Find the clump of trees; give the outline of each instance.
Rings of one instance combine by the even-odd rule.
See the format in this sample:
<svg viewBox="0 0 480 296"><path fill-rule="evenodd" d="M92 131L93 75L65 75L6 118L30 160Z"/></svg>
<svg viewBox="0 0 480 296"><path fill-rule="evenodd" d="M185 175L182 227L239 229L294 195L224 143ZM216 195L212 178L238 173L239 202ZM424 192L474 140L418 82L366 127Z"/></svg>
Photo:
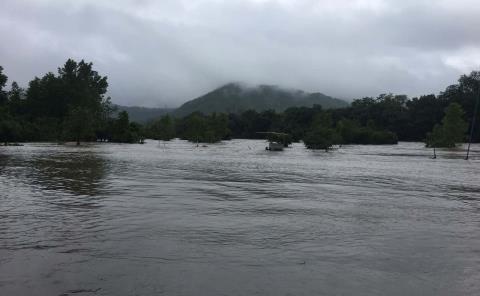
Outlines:
<svg viewBox="0 0 480 296"><path fill-rule="evenodd" d="M109 97L105 96L108 86L107 77L99 75L93 68L93 64L83 61L77 62L69 58L56 74L49 72L40 78L36 77L30 82L26 90L20 88L16 82L12 82L10 91L6 92L4 88L8 79L3 73L4 68L0 67L0 141L5 143L19 141L75 141L78 145L82 141L94 141L98 139L120 142L134 143L142 139L142 131L140 125L128 122L128 114L119 114L118 119L111 118L114 110Z"/></svg>
<svg viewBox="0 0 480 296"><path fill-rule="evenodd" d="M376 128L370 120L366 126L362 126L356 121L348 119L341 119L335 124L334 124L330 113L320 113L313 122L311 127L305 135L303 140L307 148L312 149L318 149L327 150L331 148L335 145L350 144L396 144L398 141L397 136L392 132Z"/></svg>
<svg viewBox="0 0 480 296"><path fill-rule="evenodd" d="M151 122L147 124L146 128L146 136L151 139L166 141L170 141L176 137L175 124L174 119L169 115L164 115L159 119Z"/></svg>
<svg viewBox="0 0 480 296"><path fill-rule="evenodd" d="M118 115L117 119L110 120L107 126L107 140L109 141L121 143L143 143L145 138L144 139L144 134L143 127L139 124L135 122L130 122L128 113L125 111L121 111Z"/></svg>
<svg viewBox="0 0 480 296"><path fill-rule="evenodd" d="M214 143L222 140L229 139L230 132L228 128L228 119L227 115L214 113L207 116L200 113L192 113L192 114L182 119L178 120L177 125L177 136L178 138L194 142Z"/></svg>
<svg viewBox="0 0 480 296"><path fill-rule="evenodd" d="M303 140L306 147L310 149L321 149L326 150L330 149L333 145L341 143L341 139L339 134L333 127L332 119L331 118L331 114L323 112L325 113L320 113L315 116L310 129L306 133Z"/></svg>
<svg viewBox="0 0 480 296"><path fill-rule="evenodd" d="M218 114L214 113L207 115L197 112L196 112L182 118L173 118L169 115L166 115L158 119L148 123L145 127L145 133L149 138L164 141L168 141L174 138L178 138L192 142L207 143L213 143L225 140L230 139L229 120L227 114Z"/></svg>

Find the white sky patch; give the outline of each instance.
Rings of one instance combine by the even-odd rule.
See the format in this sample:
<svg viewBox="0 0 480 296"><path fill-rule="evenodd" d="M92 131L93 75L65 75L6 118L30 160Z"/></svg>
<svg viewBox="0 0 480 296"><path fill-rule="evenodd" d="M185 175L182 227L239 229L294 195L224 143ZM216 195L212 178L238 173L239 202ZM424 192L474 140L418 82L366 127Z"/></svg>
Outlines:
<svg viewBox="0 0 480 296"><path fill-rule="evenodd" d="M480 70L480 47L466 47L468 48L463 48L454 53L446 54L443 60L446 65L453 68L458 71L467 74L474 70Z"/></svg>

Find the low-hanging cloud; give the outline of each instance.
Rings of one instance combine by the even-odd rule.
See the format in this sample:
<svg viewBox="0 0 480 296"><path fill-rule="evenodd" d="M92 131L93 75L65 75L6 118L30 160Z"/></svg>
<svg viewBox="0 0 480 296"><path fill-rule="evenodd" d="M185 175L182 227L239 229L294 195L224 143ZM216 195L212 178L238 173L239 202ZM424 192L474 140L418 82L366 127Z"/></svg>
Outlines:
<svg viewBox="0 0 480 296"><path fill-rule="evenodd" d="M241 81L251 84L273 84L310 91L319 91L342 98L356 98L388 92L403 93L412 96L438 92L456 81L459 75L477 69L480 63L480 17L480 7L475 0L346 0L242 0L122 0L110 1L88 0L67 1L59 0L3 0L0 4L0 62L9 78L25 86L31 78L57 69L67 58L82 59L93 62L100 73L109 77L109 93L116 104L173 107L229 81Z"/></svg>

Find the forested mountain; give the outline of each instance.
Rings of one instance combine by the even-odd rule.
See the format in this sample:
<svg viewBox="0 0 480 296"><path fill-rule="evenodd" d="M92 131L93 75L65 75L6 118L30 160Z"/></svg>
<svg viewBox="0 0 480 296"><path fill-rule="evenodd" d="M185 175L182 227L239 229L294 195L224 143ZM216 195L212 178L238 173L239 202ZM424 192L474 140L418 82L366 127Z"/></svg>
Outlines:
<svg viewBox="0 0 480 296"><path fill-rule="evenodd" d="M308 93L298 90L287 90L276 86L262 85L255 87L248 87L235 83L230 83L191 101L184 104L172 113L178 117L182 117L197 111L206 114L215 113L240 113L249 110L261 111L268 110L273 110L280 112L290 107L311 107L314 105L320 105L325 109L346 107L350 104L342 100L330 97L320 93Z"/></svg>
<svg viewBox="0 0 480 296"><path fill-rule="evenodd" d="M115 105L115 108L118 114L122 111L126 111L129 115L130 120L134 122L145 123L151 120L157 119L164 115L171 113L175 109L165 108L153 108L133 106L127 106Z"/></svg>

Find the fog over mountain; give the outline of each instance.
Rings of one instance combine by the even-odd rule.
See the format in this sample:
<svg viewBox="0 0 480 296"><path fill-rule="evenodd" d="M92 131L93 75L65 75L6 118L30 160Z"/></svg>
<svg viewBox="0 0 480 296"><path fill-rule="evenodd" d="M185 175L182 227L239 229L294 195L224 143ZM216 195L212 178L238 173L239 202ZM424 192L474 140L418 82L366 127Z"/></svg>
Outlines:
<svg viewBox="0 0 480 296"><path fill-rule="evenodd" d="M178 107L183 103L231 81L240 81L250 84L270 84L312 92L321 92L334 97L351 99L366 96L374 96L385 92L404 93L411 96L438 92L456 81L459 75L479 68L480 62L480 7L477 0L272 0L118 0L114 1L86 0L69 1L59 0L1 0L0 5L0 62L11 81L15 80L25 87L31 78L57 69L67 58L82 59L93 62L97 71L109 77L109 93L116 104L155 107Z"/></svg>
<svg viewBox="0 0 480 296"><path fill-rule="evenodd" d="M319 105L326 109L347 107L348 103L338 99L327 96L321 93L306 93L300 90L288 89L283 89L277 86L267 85L263 85L253 86L236 83L229 83L202 96L187 102L174 111L173 114L181 117L186 116L194 112L200 112L204 114L217 113L241 113L248 110L262 111L269 110L274 110L278 112L282 112L286 109L292 107L312 107L315 105Z"/></svg>

